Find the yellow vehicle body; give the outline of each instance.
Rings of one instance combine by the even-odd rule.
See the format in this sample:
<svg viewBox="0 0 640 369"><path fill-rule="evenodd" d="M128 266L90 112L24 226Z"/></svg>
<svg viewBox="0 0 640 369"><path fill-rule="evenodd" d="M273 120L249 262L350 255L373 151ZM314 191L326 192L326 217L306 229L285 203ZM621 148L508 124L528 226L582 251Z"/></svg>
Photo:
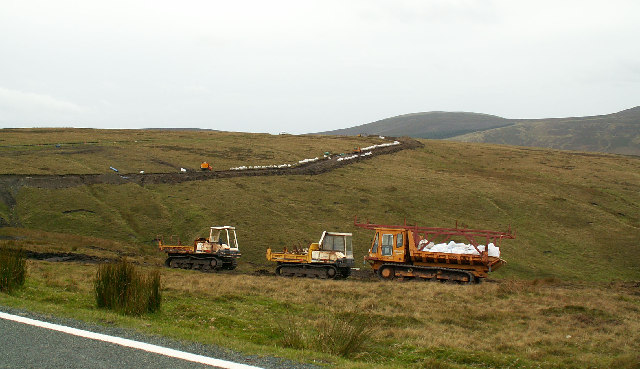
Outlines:
<svg viewBox="0 0 640 369"><path fill-rule="evenodd" d="M281 263L312 263L312 252L319 249L318 243L312 243L309 247L309 252L294 252L296 251L289 252L286 248L281 252L272 252L270 248L267 249L266 259L269 261Z"/></svg>
<svg viewBox="0 0 640 369"><path fill-rule="evenodd" d="M297 276L327 278L345 278L349 276L354 263L351 240L352 233L324 232L322 235L320 241L316 243L311 243L307 249L298 250L297 247L290 251L285 248L282 252L273 252L269 247L266 252L266 260L277 263L276 274L283 276Z"/></svg>

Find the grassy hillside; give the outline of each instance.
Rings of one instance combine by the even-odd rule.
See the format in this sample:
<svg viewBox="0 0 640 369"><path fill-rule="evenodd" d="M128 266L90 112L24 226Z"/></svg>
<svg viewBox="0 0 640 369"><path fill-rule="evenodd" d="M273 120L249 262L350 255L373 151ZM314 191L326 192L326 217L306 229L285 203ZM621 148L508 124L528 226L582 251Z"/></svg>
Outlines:
<svg viewBox="0 0 640 369"><path fill-rule="evenodd" d="M340 153L348 151L359 145L365 146L383 141L373 138L361 139L350 137L324 137L280 135L236 133L208 131L136 130L58 129L0 129L0 174L89 174L112 173L109 167L113 167L124 173L136 173L142 170L149 172L175 172L183 168L197 171L202 161L210 162L215 170L223 170L242 165L268 165L288 163L295 163L300 159L320 156L327 151Z"/></svg>
<svg viewBox="0 0 640 369"><path fill-rule="evenodd" d="M371 234L352 225L354 215L382 223L401 223L405 220L427 226L452 226L458 221L472 227L504 230L510 225L517 231L517 240L505 241L502 252L509 265L493 275L499 277L538 278L550 277L584 280L639 279L640 271L637 267L640 242L640 159L610 155L599 155L426 140L424 148L378 157L317 176L291 176L247 177L140 186L132 183L120 185L101 184L57 189L25 187L14 188L12 193L5 192L5 200L0 212L4 224L12 224L11 233L27 236L33 230L93 237L121 242L153 253L156 235L179 235L184 241L204 234L210 225L232 224L238 226L245 270L265 266L265 248L308 244L318 238L323 230L354 232L357 261L365 254ZM315 137L264 137L259 135L255 140L267 146L252 149L259 156L265 149L276 161L295 155L309 156L323 148L338 149L358 145L357 138L346 139ZM201 134L184 132L173 138L177 151L190 149ZM129 168L136 168L140 152L122 150L114 160ZM229 139L227 133L210 133L213 143ZM83 153L67 155L71 162L83 162ZM41 149L41 160L55 162ZM227 165L241 165L241 159L233 158ZM246 135L235 141L236 148L243 145ZM199 163L195 149L188 160ZM230 150L225 146L216 146L209 150ZM56 158L57 152L52 147L48 154ZM179 165L177 158L166 158ZM271 139L275 146L267 148Z"/></svg>
<svg viewBox="0 0 640 369"><path fill-rule="evenodd" d="M640 106L617 113L607 115L588 117L534 120L511 120L512 125L471 133L452 138L454 140L466 142L478 142L572 150L614 153L632 155L640 155Z"/></svg>
<svg viewBox="0 0 640 369"><path fill-rule="evenodd" d="M361 134L389 136L407 136L417 138L440 139L457 136L467 133L480 131L511 124L505 118L484 114L460 112L426 112L401 115L354 127L319 133L327 135L348 135L352 136Z"/></svg>
<svg viewBox="0 0 640 369"><path fill-rule="evenodd" d="M71 130L34 137L30 131L17 130L1 138L12 143L1 148L2 162L0 181L0 246L20 246L43 260L29 259L26 286L11 294L0 293L0 310L7 306L205 344L214 344L251 354L276 356L332 368L436 368L459 369L508 367L517 368L637 368L640 363L637 348L640 344L640 296L637 291L640 271L640 158L422 139L425 147L377 156L318 175L252 176L142 185L133 183L29 187L12 173L104 173L114 161L120 168L175 172L175 167L196 166L203 156L222 167L297 160L327 151L339 152L381 141L376 138L305 136L275 136L204 132L90 131L92 143L79 143L71 150L64 147L88 132ZM275 278L264 258L266 247L301 246L317 240L323 230L354 232L355 257L360 268L372 233L352 226L354 215L380 223L416 222L426 226L453 226L457 220L464 226L502 230L511 225L517 237L501 244L502 257L509 262L486 283L466 286L418 282L389 282L365 279L329 280ZM143 268L161 271L164 301L160 312L139 317L127 317L97 308L92 294L96 263L125 257ZM209 225L237 225L242 256L237 271L212 274L161 267L164 259L153 240L159 235L178 235L187 242L206 233ZM320 344L318 337L343 336L339 328L365 327L362 348L341 355ZM45 140L65 145L39 145Z"/></svg>

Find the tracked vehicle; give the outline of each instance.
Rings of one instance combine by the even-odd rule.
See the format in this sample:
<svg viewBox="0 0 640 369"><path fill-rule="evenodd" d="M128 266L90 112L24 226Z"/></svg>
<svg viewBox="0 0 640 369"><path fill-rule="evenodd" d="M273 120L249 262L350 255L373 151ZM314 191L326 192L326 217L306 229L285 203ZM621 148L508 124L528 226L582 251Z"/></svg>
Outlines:
<svg viewBox="0 0 640 369"><path fill-rule="evenodd" d="M238 259L241 255L238 246L235 227L230 226L215 226L210 228L210 233L208 238L198 238L194 240L192 245L183 245L178 240L177 245L165 245L162 237L158 237L159 249L168 255L164 265L172 268L193 269L209 272L224 269L231 270L236 268Z"/></svg>
<svg viewBox="0 0 640 369"><path fill-rule="evenodd" d="M266 256L267 260L278 263L275 270L277 275L282 276L295 277L311 277L327 279L347 278L351 273L351 269L354 265L352 245L352 233L346 233L330 232L324 231L318 243L311 243L308 248L301 249L295 248L292 250L285 249L281 252L272 252L271 248L267 249Z"/></svg>
<svg viewBox="0 0 640 369"><path fill-rule="evenodd" d="M516 237L510 231L504 232L463 228L448 228L422 227L404 224L399 226L365 223L358 223L356 218L353 225L375 231L371 247L364 259L370 264L378 277L382 279L411 279L445 281L467 284L480 281L488 276L489 272L494 271L506 263L499 255L499 248L496 247L502 239L511 239ZM469 243L454 243L453 239L464 240ZM478 243L484 241L484 246Z"/></svg>

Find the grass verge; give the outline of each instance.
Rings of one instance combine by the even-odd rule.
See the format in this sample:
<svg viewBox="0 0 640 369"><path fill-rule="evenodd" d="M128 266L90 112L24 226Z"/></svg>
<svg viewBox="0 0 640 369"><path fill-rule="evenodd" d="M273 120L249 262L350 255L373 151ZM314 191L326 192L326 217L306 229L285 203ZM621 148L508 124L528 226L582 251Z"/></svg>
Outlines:
<svg viewBox="0 0 640 369"><path fill-rule="evenodd" d="M141 273L134 265L123 259L117 263L103 264L99 266L94 283L94 291L98 308L105 308L129 315L141 315L145 313L152 313L159 310L161 303L160 280L160 273L157 271L151 271L146 274Z"/></svg>
<svg viewBox="0 0 640 369"><path fill-rule="evenodd" d="M8 246L0 246L0 292L10 292L21 286L25 283L26 273L26 262L24 253L22 249L13 248Z"/></svg>
<svg viewBox="0 0 640 369"><path fill-rule="evenodd" d="M378 281L289 279L264 276L236 275L231 273L209 274L180 270L162 269L162 310L149 314L131 316L96 307L92 287L98 266L28 260L29 276L24 287L9 295L0 293L0 305L9 306L111 326L125 327L149 334L166 336L174 339L222 346L249 354L270 355L332 367L357 368L489 368L494 367L529 368L605 368L610 367L635 368L640 361L636 351L640 344L640 296L637 292L637 284L626 282L587 284L554 280L490 282L472 286L462 286L432 283L393 283ZM356 340L362 347L350 347L348 337L359 337L349 332L344 321L357 325L351 318L360 319L365 329L376 328ZM320 344L329 337L343 337L344 342ZM288 333L284 328L291 328L294 333Z"/></svg>

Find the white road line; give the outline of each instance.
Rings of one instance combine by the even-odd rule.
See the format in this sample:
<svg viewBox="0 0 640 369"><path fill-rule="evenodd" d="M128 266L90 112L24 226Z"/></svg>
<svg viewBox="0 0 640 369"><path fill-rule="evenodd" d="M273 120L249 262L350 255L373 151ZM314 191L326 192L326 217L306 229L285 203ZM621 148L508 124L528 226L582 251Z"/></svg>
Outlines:
<svg viewBox="0 0 640 369"><path fill-rule="evenodd" d="M257 367L194 354L164 347L127 339L64 326L0 312L0 318L44 328L86 338L102 341L146 351L167 356L226 369L262 369Z"/></svg>

